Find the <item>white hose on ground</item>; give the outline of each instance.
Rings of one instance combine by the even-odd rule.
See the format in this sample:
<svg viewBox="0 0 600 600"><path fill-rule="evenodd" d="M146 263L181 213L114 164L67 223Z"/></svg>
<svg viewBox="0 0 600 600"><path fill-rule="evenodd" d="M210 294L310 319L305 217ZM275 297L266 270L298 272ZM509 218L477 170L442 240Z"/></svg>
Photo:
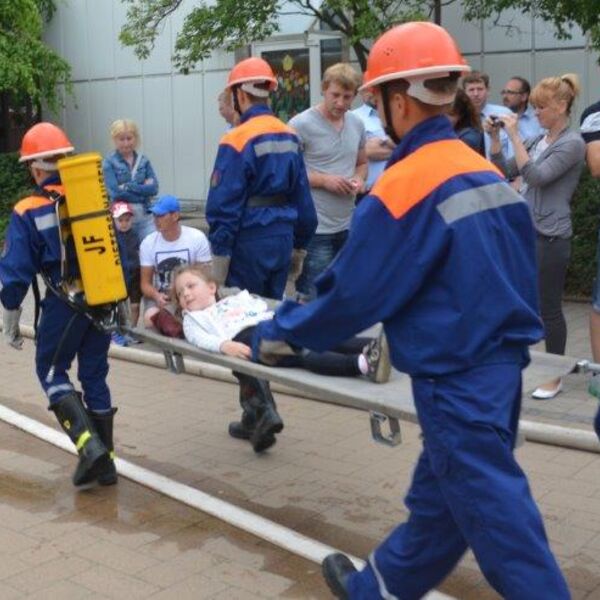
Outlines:
<svg viewBox="0 0 600 600"><path fill-rule="evenodd" d="M119 475L210 515L235 527L310 561L320 564L326 556L338 550L286 527L196 489L171 479L125 460L116 458L115 462ZM73 454L78 454L66 434L0 404L0 420L5 422ZM435 591L426 595L426 600L455 600L451 597ZM364 561L352 555L348 555L358 570L366 566Z"/></svg>

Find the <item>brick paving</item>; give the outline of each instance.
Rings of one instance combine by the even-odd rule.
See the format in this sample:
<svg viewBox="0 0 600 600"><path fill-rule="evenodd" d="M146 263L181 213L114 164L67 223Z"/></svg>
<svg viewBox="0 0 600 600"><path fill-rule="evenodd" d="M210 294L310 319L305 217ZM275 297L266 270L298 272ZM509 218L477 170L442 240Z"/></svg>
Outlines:
<svg viewBox="0 0 600 600"><path fill-rule="evenodd" d="M74 457L0 422L0 555L0 598L9 598L272 598L329 598L316 565L122 478L118 487L77 491L69 484ZM371 442L366 414L281 394L277 398L287 426L274 450L257 458L248 444L228 438L226 423L238 415L237 389L232 385L187 375L174 376L164 370L112 360L110 382L119 411L116 421L116 443L119 456L362 557L406 514L402 502L420 446L417 426L403 425L404 444L392 449ZM526 471L543 514L552 546L567 577L574 599L600 600L600 455L528 443L518 450L518 459ZM33 344L29 339L23 352L5 350L0 368L0 403L57 428L46 406L33 371ZM558 399L540 404L526 398L524 408L527 418L589 428L596 402L585 394L585 377L569 376ZM439 589L458 598L484 600L498 597L487 584L470 554ZM570 354L587 357L586 305L569 304Z"/></svg>

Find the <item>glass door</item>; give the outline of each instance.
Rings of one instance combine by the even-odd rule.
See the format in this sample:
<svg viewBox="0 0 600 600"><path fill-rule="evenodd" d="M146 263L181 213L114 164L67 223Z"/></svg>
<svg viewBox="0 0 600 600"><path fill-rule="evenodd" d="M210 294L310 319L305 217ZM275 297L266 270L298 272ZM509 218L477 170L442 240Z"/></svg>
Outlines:
<svg viewBox="0 0 600 600"><path fill-rule="evenodd" d="M321 86L322 72L330 65L341 61L343 56L341 39L337 36L333 36L328 32L306 32L300 40L274 40L263 43L252 44L252 55L262 57L272 66L278 79L278 89L272 97L272 107L275 114L282 120L286 122L295 115L318 103L321 98Z"/></svg>

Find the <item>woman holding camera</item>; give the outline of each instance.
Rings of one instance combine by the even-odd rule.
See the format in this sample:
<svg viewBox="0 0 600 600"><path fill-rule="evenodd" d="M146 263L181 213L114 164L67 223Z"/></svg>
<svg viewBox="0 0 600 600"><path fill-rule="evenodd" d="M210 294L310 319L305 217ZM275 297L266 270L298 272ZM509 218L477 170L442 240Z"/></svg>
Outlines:
<svg viewBox="0 0 600 600"><path fill-rule="evenodd" d="M487 119L484 126L491 138L491 159L509 179L521 176L520 193L526 198L531 210L537 234L536 248L541 316L544 324L546 352L564 355L567 334L565 318L562 309L562 297L571 248L572 228L570 210L571 199L579 180L585 157L585 145L579 133L569 130L571 107L580 90L578 76L571 73L558 77L545 78L536 85L530 97L540 124L546 129L546 133L525 141L520 138L517 115L502 115L494 119ZM532 397L541 400L554 398L563 388L560 378L542 385L533 392ZM507 162L502 153L498 132L503 126L514 148L514 157Z"/></svg>

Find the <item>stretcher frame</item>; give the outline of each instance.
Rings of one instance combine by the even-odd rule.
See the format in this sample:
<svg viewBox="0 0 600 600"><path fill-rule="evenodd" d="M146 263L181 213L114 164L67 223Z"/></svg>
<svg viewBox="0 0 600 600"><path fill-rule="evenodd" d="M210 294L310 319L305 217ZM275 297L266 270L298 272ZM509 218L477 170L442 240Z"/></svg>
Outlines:
<svg viewBox="0 0 600 600"><path fill-rule="evenodd" d="M185 373L184 357L219 366L290 387L314 399L368 412L372 438L377 442L389 446L398 446L402 440L400 421L417 422L417 416L413 401L410 377L393 369L389 382L382 384L377 384L363 378L335 377L316 374L303 369L266 366L252 362L202 350L183 340L168 337L149 329L123 327L124 331L136 339L155 346L162 351L167 369L176 374ZM591 371L600 372L600 365L568 357L531 351L531 364L523 372L523 390L528 391L552 379L564 376L575 371Z"/></svg>

